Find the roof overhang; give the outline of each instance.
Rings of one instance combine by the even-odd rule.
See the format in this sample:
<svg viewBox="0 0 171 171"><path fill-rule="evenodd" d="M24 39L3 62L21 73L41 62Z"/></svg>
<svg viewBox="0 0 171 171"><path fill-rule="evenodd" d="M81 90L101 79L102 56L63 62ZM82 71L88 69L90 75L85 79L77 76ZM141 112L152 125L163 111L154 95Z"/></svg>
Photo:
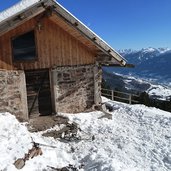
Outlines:
<svg viewBox="0 0 171 171"><path fill-rule="evenodd" d="M26 21L40 14L48 9L49 10L50 10L58 16L62 18L68 24L79 32L83 36L92 42L101 52L101 54L97 58L110 59L110 64L114 63L121 66L126 66L126 60L117 52L103 40L96 34L75 17L68 11L58 3L56 1L52 0L40 0L40 1L33 3L33 4L22 10L22 9L11 16L0 22L0 36L11 30L15 28ZM103 62L106 63L106 60L102 60Z"/></svg>
<svg viewBox="0 0 171 171"><path fill-rule="evenodd" d="M42 0L38 2L33 4L26 8L16 12L16 13L11 16L10 16L4 20L0 21L0 36L15 28L28 20L32 18L45 11L46 9L46 7L51 6L53 3L53 1L46 0ZM1 16L1 12L0 14Z"/></svg>

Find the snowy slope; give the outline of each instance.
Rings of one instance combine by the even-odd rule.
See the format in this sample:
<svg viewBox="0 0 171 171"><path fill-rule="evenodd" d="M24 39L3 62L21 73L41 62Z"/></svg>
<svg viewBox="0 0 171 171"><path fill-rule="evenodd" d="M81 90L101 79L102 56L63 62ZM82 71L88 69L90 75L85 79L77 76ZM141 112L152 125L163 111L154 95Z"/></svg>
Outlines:
<svg viewBox="0 0 171 171"><path fill-rule="evenodd" d="M150 97L155 98L162 100L170 100L171 98L171 88L169 87L168 87L161 85L156 85L150 84L150 88L146 91L148 93Z"/></svg>
<svg viewBox="0 0 171 171"><path fill-rule="evenodd" d="M96 140L92 141L84 140L77 142L64 143L54 139L42 137L41 132L35 133L29 133L24 126L17 122L15 118L9 114L5 113L0 115L0 162L0 170L7 171L14 171L16 170L13 164L16 159L23 156L31 146L31 142L30 135L38 142L55 146L58 148L43 147L42 145L43 155L27 161L25 166L22 171L30 170L33 171L49 170L47 166L60 167L70 164L79 165L84 163L85 167L81 170L90 171L167 171L171 170L171 114L154 108L149 108L142 105L128 105L111 101L107 103L113 104L115 110L112 114L113 119L109 120L105 118L99 120L98 118L103 115L101 112L81 113L77 115L68 115L71 121L78 123L84 132L80 132L80 135L85 138L85 132L90 136L94 135ZM108 98L103 100L108 101Z"/></svg>

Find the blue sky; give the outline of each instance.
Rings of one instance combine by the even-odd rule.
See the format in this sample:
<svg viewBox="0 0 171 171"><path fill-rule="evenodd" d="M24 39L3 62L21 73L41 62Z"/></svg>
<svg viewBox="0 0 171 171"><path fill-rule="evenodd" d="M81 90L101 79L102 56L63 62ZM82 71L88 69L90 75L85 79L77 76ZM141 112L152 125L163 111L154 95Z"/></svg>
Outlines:
<svg viewBox="0 0 171 171"><path fill-rule="evenodd" d="M116 49L123 49L127 48L138 49L149 47L167 47L171 48L171 0L59 0L57 1L72 13L79 19L88 26L101 37L113 47ZM0 11L6 8L19 1L20 0L7 0L3 1L1 0Z"/></svg>

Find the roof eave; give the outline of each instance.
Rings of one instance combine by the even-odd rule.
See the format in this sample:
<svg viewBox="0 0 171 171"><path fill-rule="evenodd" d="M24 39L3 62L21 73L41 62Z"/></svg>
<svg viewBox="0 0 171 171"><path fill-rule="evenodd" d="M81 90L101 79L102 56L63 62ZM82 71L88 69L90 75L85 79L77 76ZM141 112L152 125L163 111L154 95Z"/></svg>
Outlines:
<svg viewBox="0 0 171 171"><path fill-rule="evenodd" d="M14 15L11 16L4 20L0 22L0 36L4 34L12 29L16 28L19 25L32 18L36 16L44 11L45 11L46 7L51 6L54 1L52 0L48 1L50 0L42 0L38 2L19 12Z"/></svg>

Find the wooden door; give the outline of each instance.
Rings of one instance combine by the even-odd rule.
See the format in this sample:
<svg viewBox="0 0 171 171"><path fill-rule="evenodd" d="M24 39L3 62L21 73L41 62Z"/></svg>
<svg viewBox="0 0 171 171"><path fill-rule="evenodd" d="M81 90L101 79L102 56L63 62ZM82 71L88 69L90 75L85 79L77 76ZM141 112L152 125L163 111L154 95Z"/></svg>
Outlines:
<svg viewBox="0 0 171 171"><path fill-rule="evenodd" d="M29 117L31 118L43 115L51 115L52 113L51 93L50 84L49 74L49 70L34 70L30 71L25 71L26 80L27 96L28 109Z"/></svg>

